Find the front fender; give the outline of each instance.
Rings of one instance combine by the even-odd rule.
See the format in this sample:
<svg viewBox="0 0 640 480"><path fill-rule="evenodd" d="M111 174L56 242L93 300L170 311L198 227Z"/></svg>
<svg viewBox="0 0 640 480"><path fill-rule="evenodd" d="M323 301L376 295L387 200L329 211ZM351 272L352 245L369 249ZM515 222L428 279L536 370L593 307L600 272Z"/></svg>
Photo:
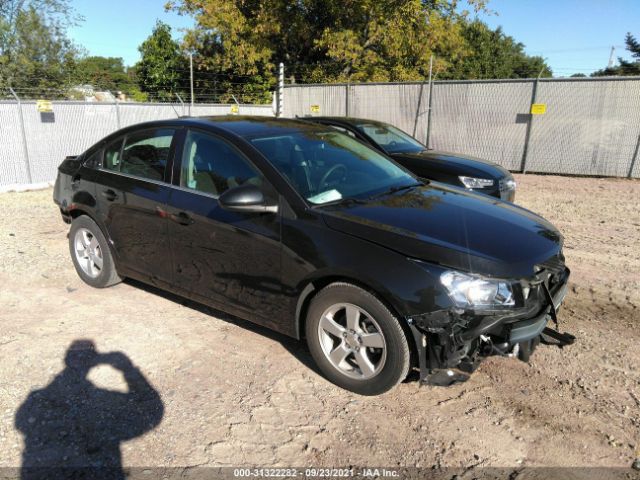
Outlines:
<svg viewBox="0 0 640 480"><path fill-rule="evenodd" d="M451 307L451 301L440 284L439 277L443 269L435 265L428 268L390 249L357 237L308 222L294 222L283 227L284 256L283 261L283 282L295 296L293 313L296 322L295 331L300 337L307 303L316 291L335 281L346 281L366 289L377 295L398 317L405 318Z"/></svg>

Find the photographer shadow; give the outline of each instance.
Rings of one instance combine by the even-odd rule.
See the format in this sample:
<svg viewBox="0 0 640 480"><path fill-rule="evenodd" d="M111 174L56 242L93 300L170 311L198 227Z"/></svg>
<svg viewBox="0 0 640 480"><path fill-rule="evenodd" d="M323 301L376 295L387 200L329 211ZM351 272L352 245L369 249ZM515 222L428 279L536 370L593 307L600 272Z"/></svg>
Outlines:
<svg viewBox="0 0 640 480"><path fill-rule="evenodd" d="M65 356L66 367L45 388L32 391L16 413L15 426L24 435L25 441L20 478L29 480L50 478L125 479L125 474L122 467L120 443L135 438L155 428L163 418L164 406L158 393L124 353L118 352L98 353L92 340L75 340L69 347ZM128 388L127 393L98 388L87 378L89 371L99 365L108 365L122 372Z"/></svg>

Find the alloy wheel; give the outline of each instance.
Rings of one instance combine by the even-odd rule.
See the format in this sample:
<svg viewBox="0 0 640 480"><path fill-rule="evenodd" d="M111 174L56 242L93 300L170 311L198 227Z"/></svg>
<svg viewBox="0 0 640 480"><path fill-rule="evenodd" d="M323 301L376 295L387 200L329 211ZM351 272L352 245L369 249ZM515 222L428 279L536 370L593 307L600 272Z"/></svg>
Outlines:
<svg viewBox="0 0 640 480"><path fill-rule="evenodd" d="M344 375L354 379L365 380L376 376L383 368L386 360L387 350L386 343L382 330L374 318L363 309L355 305L346 303L340 303L332 306L325 311L320 320L317 332L322 350L330 364Z"/></svg>
<svg viewBox="0 0 640 480"><path fill-rule="evenodd" d="M77 230L74 239L74 248L77 261L84 273L93 278L97 278L102 271L103 265L103 257L100 245L94 234L89 230L85 228L81 228Z"/></svg>

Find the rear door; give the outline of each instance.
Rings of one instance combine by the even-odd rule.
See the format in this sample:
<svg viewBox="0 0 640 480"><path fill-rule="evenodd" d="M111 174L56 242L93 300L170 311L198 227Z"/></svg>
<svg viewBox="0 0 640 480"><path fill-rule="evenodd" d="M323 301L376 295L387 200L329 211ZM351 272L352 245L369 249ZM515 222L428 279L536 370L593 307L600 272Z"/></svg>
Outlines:
<svg viewBox="0 0 640 480"><path fill-rule="evenodd" d="M174 128L159 127L133 131L112 141L105 146L96 192L99 215L108 232L116 253L118 265L125 275L140 276L153 283L166 284L171 282L170 253L165 209L169 197L172 161L178 130Z"/></svg>
<svg viewBox="0 0 640 480"><path fill-rule="evenodd" d="M179 177L169 199L169 229L175 282L178 287L207 301L216 303L225 311L238 314L276 329L283 329L283 322L291 321L282 315L280 216L274 213L241 213L224 210L219 206L217 198L225 191L235 186L250 183L260 186L268 198L277 198L275 191L256 166L229 141L214 134L197 130L186 131L182 155L176 155L176 161L180 160Z"/></svg>

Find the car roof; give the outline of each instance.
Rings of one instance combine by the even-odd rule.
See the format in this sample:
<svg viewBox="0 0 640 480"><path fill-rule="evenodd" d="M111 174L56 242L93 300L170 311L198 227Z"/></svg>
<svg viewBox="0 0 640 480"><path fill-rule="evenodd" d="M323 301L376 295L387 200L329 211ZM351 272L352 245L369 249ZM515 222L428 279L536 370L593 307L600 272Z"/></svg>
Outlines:
<svg viewBox="0 0 640 480"><path fill-rule="evenodd" d="M162 120L149 122L132 126L129 128L136 129L142 127L156 127L180 125L205 128L210 127L216 127L239 136L244 137L265 136L307 131L326 131L326 129L319 125L315 125L305 121L295 119L281 118L262 116L249 116L227 115L224 116L182 117L175 119Z"/></svg>

